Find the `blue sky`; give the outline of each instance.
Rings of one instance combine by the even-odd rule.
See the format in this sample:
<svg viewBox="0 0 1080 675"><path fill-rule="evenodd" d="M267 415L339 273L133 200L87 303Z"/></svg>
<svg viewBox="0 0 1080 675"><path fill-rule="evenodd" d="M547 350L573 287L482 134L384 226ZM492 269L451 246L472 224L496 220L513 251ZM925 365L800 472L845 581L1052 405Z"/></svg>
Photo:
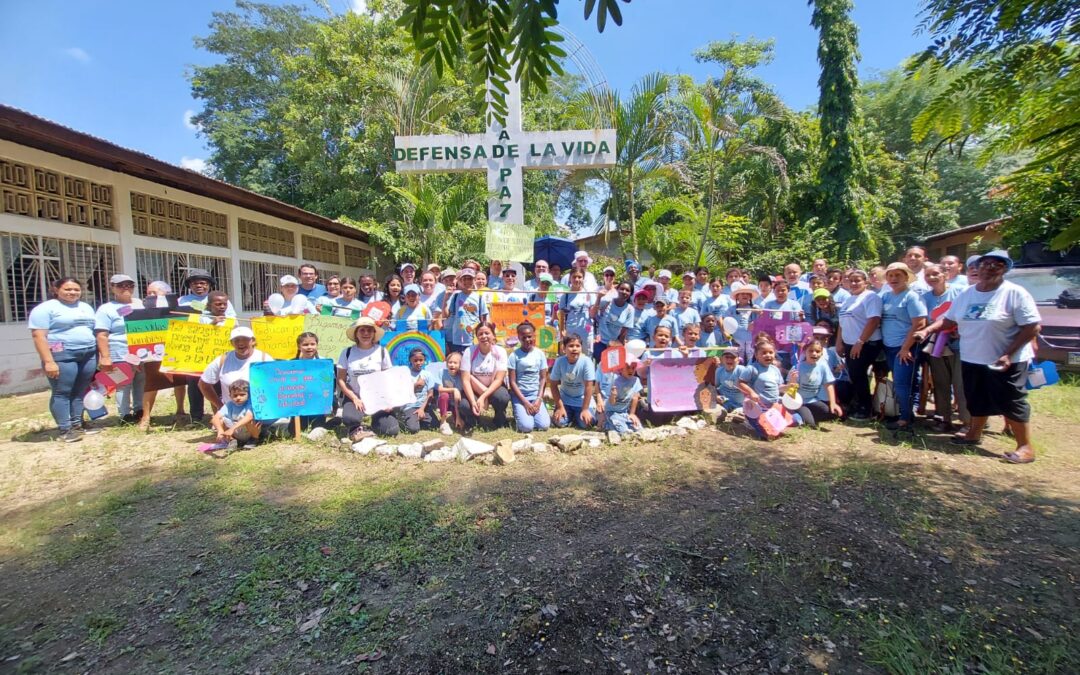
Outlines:
<svg viewBox="0 0 1080 675"><path fill-rule="evenodd" d="M169 162L198 169L210 153L186 117L200 105L191 95L185 72L191 65L211 63L210 55L194 48L193 37L206 34L212 12L234 9L233 0L189 0L179 3L139 0L0 0L0 61L9 65L0 70L0 101ZM776 59L758 71L774 87L789 106L801 110L817 102L816 32L809 24L811 11L804 0L637 0L623 7L625 25L597 34L594 21L584 22L580 0L562 0L560 21L589 48L611 86L627 91L640 76L656 70L685 73L700 79L709 74L708 66L695 63L690 53L702 45L734 35L776 39ZM857 0L854 17L860 29L861 78L894 67L927 44L927 37L915 35L920 4L915 0ZM343 13L364 0L326 0L334 11Z"/></svg>

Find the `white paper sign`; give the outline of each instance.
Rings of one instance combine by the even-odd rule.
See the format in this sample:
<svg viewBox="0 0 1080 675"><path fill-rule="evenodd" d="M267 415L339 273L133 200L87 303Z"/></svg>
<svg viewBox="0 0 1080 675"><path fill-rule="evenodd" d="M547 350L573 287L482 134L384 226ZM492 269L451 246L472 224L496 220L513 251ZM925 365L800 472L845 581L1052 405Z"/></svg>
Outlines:
<svg viewBox="0 0 1080 675"><path fill-rule="evenodd" d="M390 408L395 408L414 402L416 398L414 387L415 378L407 366L396 366L389 369L368 374L357 378L357 384L366 413L369 414Z"/></svg>

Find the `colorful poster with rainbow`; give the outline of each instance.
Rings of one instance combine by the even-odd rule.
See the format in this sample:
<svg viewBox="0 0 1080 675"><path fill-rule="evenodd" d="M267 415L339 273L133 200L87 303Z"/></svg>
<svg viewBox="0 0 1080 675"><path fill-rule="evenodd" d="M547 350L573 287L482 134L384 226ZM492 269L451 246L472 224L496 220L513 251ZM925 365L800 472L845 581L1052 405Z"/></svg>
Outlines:
<svg viewBox="0 0 1080 675"><path fill-rule="evenodd" d="M428 363L441 362L445 360L446 346L443 330L431 330L426 328L427 321L420 321L418 327L422 330L408 330L407 322L398 322L398 330L387 329L380 343L388 350L394 365L409 366L408 355L415 348L421 349L424 353Z"/></svg>

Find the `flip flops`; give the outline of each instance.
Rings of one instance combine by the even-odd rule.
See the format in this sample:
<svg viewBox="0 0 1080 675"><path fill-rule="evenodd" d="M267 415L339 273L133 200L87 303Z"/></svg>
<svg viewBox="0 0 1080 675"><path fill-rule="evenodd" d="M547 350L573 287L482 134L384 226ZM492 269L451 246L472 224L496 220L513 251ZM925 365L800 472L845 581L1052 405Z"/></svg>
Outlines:
<svg viewBox="0 0 1080 675"><path fill-rule="evenodd" d="M1025 457L1013 451L1002 454L1002 459L1006 462L1013 464L1023 464L1035 462L1035 458L1033 453Z"/></svg>

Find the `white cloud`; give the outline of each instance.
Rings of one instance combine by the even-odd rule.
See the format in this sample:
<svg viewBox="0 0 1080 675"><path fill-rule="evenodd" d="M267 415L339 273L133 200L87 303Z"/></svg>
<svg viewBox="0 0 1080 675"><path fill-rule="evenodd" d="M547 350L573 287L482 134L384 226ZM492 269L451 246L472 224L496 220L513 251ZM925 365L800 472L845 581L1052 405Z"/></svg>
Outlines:
<svg viewBox="0 0 1080 675"><path fill-rule="evenodd" d="M209 165L206 160L199 158L194 158L183 156L180 161L180 165L182 168L205 174L209 169Z"/></svg>
<svg viewBox="0 0 1080 675"><path fill-rule="evenodd" d="M195 114L193 110L189 109L184 111L183 116L183 125L190 130L197 132L201 130L201 126L192 120Z"/></svg>
<svg viewBox="0 0 1080 675"><path fill-rule="evenodd" d="M366 0L350 0L350 11L357 14L367 14L367 4Z"/></svg>
<svg viewBox="0 0 1080 675"><path fill-rule="evenodd" d="M69 47L62 52L69 57L82 63L88 63L91 61L91 57L86 51L79 47Z"/></svg>

